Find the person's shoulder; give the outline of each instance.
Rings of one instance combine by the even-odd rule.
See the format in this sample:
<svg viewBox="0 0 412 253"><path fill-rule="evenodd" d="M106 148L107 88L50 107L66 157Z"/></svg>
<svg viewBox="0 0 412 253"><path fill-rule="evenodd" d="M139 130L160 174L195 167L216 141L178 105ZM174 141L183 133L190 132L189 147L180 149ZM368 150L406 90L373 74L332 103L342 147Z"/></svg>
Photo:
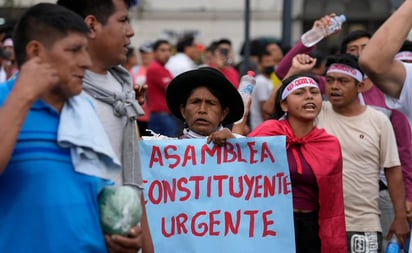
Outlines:
<svg viewBox="0 0 412 253"><path fill-rule="evenodd" d="M230 66L226 66L222 68L219 68L220 71L225 74L225 73L228 74L237 74L238 76L238 71L233 67L229 65Z"/></svg>
<svg viewBox="0 0 412 253"><path fill-rule="evenodd" d="M262 74L258 74L255 79L256 79L256 85L263 83L267 83L268 81L272 81L266 77Z"/></svg>
<svg viewBox="0 0 412 253"><path fill-rule="evenodd" d="M363 114L364 114L364 117L368 117L367 118L371 124L373 124L380 127L378 128L382 130L386 127L392 127L392 124L388 116L383 113L383 112L367 106L367 108Z"/></svg>
<svg viewBox="0 0 412 253"><path fill-rule="evenodd" d="M91 97L87 92L83 91L81 93L73 97L74 98L79 100L80 101L81 101L94 109L95 109Z"/></svg>
<svg viewBox="0 0 412 253"><path fill-rule="evenodd" d="M315 126L310 136L313 144L320 144L320 147L324 148L328 150L333 150L331 149L335 148L340 150L340 144L339 139L335 136L331 134L328 133L324 128L320 128L316 126Z"/></svg>
<svg viewBox="0 0 412 253"><path fill-rule="evenodd" d="M188 56L185 54L181 52L179 52L177 53L171 57L170 58L169 60L173 60L172 59L175 61L178 61L186 59Z"/></svg>
<svg viewBox="0 0 412 253"><path fill-rule="evenodd" d="M372 106L366 106L366 109L364 113L380 120L383 118L389 120L389 117L385 113L380 110L379 110Z"/></svg>
<svg viewBox="0 0 412 253"><path fill-rule="evenodd" d="M180 61L180 57L179 54L174 54L176 55L171 56L165 65L167 67L174 67L174 64L178 63Z"/></svg>
<svg viewBox="0 0 412 253"><path fill-rule="evenodd" d="M264 121L255 128L252 132L248 134L248 137L263 136L265 136L273 133L276 132L277 128L278 130L282 124L282 122L278 120L273 119L269 119Z"/></svg>
<svg viewBox="0 0 412 253"><path fill-rule="evenodd" d="M316 126L315 125L314 130L317 131L318 135L326 139L332 143L335 143L339 144L339 141L337 137L333 135L328 133L324 128L320 128Z"/></svg>
<svg viewBox="0 0 412 253"><path fill-rule="evenodd" d="M156 70L156 68L157 70L160 66L161 65L154 60L148 65L147 70L147 72Z"/></svg>
<svg viewBox="0 0 412 253"><path fill-rule="evenodd" d="M287 121L283 120L269 119L268 119L261 123L261 126L266 126L281 125L285 122Z"/></svg>

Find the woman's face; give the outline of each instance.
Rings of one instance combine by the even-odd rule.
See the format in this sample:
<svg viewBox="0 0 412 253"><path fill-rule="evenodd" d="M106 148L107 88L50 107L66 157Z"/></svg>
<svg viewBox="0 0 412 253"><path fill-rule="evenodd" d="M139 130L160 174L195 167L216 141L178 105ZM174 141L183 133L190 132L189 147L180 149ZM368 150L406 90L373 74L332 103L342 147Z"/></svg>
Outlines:
<svg viewBox="0 0 412 253"><path fill-rule="evenodd" d="M320 112L322 104L322 99L321 94L319 88L311 87L304 87L294 91L290 94L289 94L285 100L281 102L282 110L288 114L288 118L294 118L305 121L310 120L314 120Z"/></svg>
<svg viewBox="0 0 412 253"><path fill-rule="evenodd" d="M229 111L228 107L223 110L220 102L218 98L213 95L206 87L200 87L193 89L190 95L187 100L186 105L181 105L180 109L182 116L187 124L189 129L195 132L204 136L209 136L212 132L216 131L221 121L225 118Z"/></svg>

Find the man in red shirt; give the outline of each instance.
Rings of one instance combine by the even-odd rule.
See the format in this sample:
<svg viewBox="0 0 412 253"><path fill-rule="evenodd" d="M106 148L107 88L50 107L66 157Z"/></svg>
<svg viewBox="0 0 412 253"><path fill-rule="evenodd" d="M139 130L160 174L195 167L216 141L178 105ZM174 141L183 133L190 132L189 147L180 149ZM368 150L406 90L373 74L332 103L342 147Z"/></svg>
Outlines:
<svg viewBox="0 0 412 253"><path fill-rule="evenodd" d="M172 115L166 104L165 96L166 90L173 77L169 71L165 67L165 65L168 61L171 55L171 44L166 40L157 40L153 45L154 59L147 69L147 86L148 84L147 95L148 105L150 112L150 118L148 124L148 128L156 133L157 133L171 137L175 137L177 133L177 126L175 118Z"/></svg>
<svg viewBox="0 0 412 253"><path fill-rule="evenodd" d="M233 62L233 53L230 40L226 39L222 39L212 44L213 50L213 61L210 66L218 69L234 86L237 90L240 80L239 74L236 69L232 66Z"/></svg>

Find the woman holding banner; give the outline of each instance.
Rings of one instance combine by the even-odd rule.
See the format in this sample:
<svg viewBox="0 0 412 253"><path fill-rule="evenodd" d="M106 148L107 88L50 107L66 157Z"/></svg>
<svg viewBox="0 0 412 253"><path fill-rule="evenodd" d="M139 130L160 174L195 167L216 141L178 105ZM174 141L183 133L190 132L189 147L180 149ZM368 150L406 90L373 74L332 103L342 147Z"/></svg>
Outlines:
<svg viewBox="0 0 412 253"><path fill-rule="evenodd" d="M276 95L275 108L275 120L268 120L264 122L247 136L263 136L286 135L286 147L292 186L294 214L296 252L318 252L326 253L347 252L344 209L343 202L342 179L342 158L340 146L338 140L315 126L315 120L322 107L322 99L317 79L309 75L294 75L284 80Z"/></svg>
<svg viewBox="0 0 412 253"><path fill-rule="evenodd" d="M179 119L183 120L185 124L182 135L178 138L208 138L208 143L213 142L217 145L223 145L226 139L235 137L229 129L222 126L230 124L240 119L243 115L244 110L242 98L232 84L216 69L209 67L203 67L198 69L185 72L175 77L170 83L166 92L166 99L167 105L171 112ZM167 137L154 134L154 136L144 137L144 139L171 139Z"/></svg>
<svg viewBox="0 0 412 253"><path fill-rule="evenodd" d="M225 128L221 125L230 124L242 118L244 111L243 101L239 93L234 87L220 72L213 68L207 67L203 67L198 69L185 72L179 75L172 80L169 85L166 92L166 101L169 109L175 116L185 122L185 127L179 139L207 138L207 143L213 142L216 145L224 145L227 139L237 137L227 128ZM143 140L154 140L175 139L169 137L156 134L152 132L154 136L142 136ZM144 227L146 240L152 241L149 231L149 227ZM146 219L146 213L144 209L143 218ZM230 103L227 102L230 97Z"/></svg>

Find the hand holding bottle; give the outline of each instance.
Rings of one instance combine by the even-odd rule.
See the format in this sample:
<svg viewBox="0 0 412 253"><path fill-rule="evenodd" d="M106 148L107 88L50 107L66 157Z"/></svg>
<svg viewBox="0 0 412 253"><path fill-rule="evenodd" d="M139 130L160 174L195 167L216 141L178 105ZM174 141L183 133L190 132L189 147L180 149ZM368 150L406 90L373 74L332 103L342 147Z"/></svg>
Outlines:
<svg viewBox="0 0 412 253"><path fill-rule="evenodd" d="M238 90L242 98L244 106L244 112L248 111L250 105L251 95L253 91L254 87L256 83L255 77L255 73L252 71L248 71L246 75L242 76L239 86ZM245 114L242 119L235 123L239 123L245 118Z"/></svg>
<svg viewBox="0 0 412 253"><path fill-rule="evenodd" d="M333 13L325 16L320 19L315 21L312 29L303 34L301 38L302 43L307 47L313 46L325 37L332 35L336 33L341 30L342 23L346 21L346 17L343 15L337 16Z"/></svg>
<svg viewBox="0 0 412 253"><path fill-rule="evenodd" d="M395 235L394 236L393 234L391 239L388 243L386 248L385 253L399 253L400 251L400 246Z"/></svg>

